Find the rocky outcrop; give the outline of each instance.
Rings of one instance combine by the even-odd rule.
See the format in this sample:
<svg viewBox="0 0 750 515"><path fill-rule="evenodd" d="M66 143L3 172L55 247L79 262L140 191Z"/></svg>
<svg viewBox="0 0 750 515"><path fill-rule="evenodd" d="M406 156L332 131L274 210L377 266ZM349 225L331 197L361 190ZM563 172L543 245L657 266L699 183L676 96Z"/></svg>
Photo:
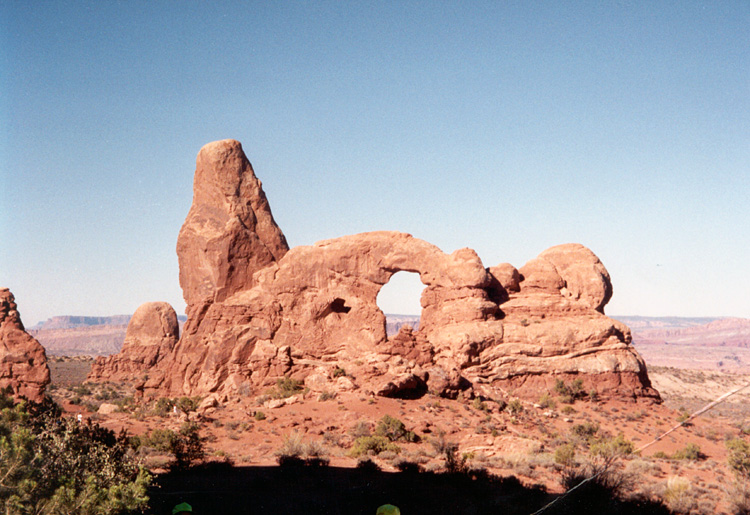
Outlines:
<svg viewBox="0 0 750 515"><path fill-rule="evenodd" d="M140 306L129 321L121 351L117 354L106 357L99 357L92 366L88 379L92 381L141 381L148 371L166 357L171 354L179 338L179 327L177 315L172 306L164 302L149 302Z"/></svg>
<svg viewBox="0 0 750 515"><path fill-rule="evenodd" d="M22 323L13 294L6 288L0 288L0 388L10 388L15 396L22 396L32 401L39 402L43 400L45 388L50 383L50 374L44 349L39 342L26 332Z"/></svg>
<svg viewBox="0 0 750 515"><path fill-rule="evenodd" d="M254 272L280 259L289 249L285 237L274 220L262 186L245 155L239 142L232 140L222 140L204 146L198 154L194 179L193 203L178 236L177 247L181 285L189 317L193 318L210 303L224 300L236 292L252 286Z"/></svg>
<svg viewBox="0 0 750 515"><path fill-rule="evenodd" d="M178 239L181 284L188 307L188 319L182 336L173 351L153 366L146 381L138 386L143 395L247 395L287 375L304 380L318 390L355 387L383 395L408 397L428 390L449 397L462 393L490 396L518 395L535 396L554 387L556 380L576 377L600 395L659 398L649 383L644 363L630 344L629 328L603 315L612 291L609 275L599 259L587 248L574 244L552 247L519 269L507 263L486 269L476 252L466 248L447 254L433 245L404 233L383 231L346 236L288 250L284 236L274 222L265 195L237 141L227 140L206 145L199 154L195 176L193 204ZM418 331L404 329L392 338L387 337L385 317L375 303L379 290L398 271L416 272L425 286L421 299L422 312Z"/></svg>

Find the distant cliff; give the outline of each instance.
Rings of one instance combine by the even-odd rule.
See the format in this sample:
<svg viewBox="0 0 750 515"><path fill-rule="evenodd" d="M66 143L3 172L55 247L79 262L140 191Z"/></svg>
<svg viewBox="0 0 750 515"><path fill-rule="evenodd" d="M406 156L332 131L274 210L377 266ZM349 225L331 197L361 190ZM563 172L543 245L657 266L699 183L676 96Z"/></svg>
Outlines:
<svg viewBox="0 0 750 515"><path fill-rule="evenodd" d="M127 325L132 315L115 315L113 316L57 316L50 318L44 322L40 322L27 329L34 330L69 329L82 327L103 325L112 326Z"/></svg>
<svg viewBox="0 0 750 515"><path fill-rule="evenodd" d="M119 352L125 338L127 325L132 315L96 316L56 316L36 325L27 331L40 342L49 355L66 356L88 355L95 356L108 356ZM181 325L187 318L184 315L177 317Z"/></svg>

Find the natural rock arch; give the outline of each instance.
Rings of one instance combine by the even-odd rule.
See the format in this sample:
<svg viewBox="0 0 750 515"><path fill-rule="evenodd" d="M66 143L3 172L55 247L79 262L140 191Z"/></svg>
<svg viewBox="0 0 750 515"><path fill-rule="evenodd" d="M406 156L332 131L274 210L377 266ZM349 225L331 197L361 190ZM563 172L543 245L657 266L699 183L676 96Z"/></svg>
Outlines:
<svg viewBox="0 0 750 515"><path fill-rule="evenodd" d="M434 245L405 233L382 231L346 236L288 249L283 233L276 225L261 186L237 141L226 140L206 145L199 154L196 167L193 204L177 239L181 283L187 305L188 320L174 349L154 366L147 381L137 386L144 395L236 394L272 383L277 377L292 375L318 387L330 383L337 388L358 388L388 396L428 390L451 397L466 388L490 398L508 394L534 396L552 388L559 377L580 377L587 389L596 387L601 395L659 397L650 386L643 361L630 344L630 329L602 314L612 292L609 274L594 253L577 243L552 247L520 269L506 263L487 269L474 250L464 248L447 255ZM424 286L419 332L403 332L390 339L386 337L385 318L377 303L377 294L396 272L418 273ZM352 372L345 381L332 375L341 366Z"/></svg>

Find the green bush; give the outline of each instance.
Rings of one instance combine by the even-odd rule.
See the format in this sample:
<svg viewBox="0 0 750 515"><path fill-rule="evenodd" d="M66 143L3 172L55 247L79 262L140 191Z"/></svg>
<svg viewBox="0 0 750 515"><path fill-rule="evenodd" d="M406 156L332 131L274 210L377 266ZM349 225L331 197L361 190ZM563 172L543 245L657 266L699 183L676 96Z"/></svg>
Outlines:
<svg viewBox="0 0 750 515"><path fill-rule="evenodd" d="M726 446L729 452L728 457L728 463L731 468L740 475L746 478L750 478L750 444L746 441L740 438L735 438L727 441Z"/></svg>
<svg viewBox="0 0 750 515"><path fill-rule="evenodd" d="M202 460L205 455L203 444L203 439L200 437L198 425L190 422L186 422L171 442L170 449L176 461L175 466L182 469L188 468L196 461Z"/></svg>
<svg viewBox="0 0 750 515"><path fill-rule="evenodd" d="M147 492L151 477L146 470L138 466L131 457L129 439L124 432L117 436L113 432L90 422L80 423L73 418L62 417L60 408L50 402L39 404L15 403L4 394L0 394L2 410L0 414L0 476L2 483L0 490L0 512L11 515L51 514L55 513L97 515L121 514L146 509L148 501Z"/></svg>
<svg viewBox="0 0 750 515"><path fill-rule="evenodd" d="M299 380L287 377L277 379L276 388L268 392L271 397L277 399L285 399L303 391L303 383Z"/></svg>
<svg viewBox="0 0 750 515"><path fill-rule="evenodd" d="M575 425L571 427L571 434L582 439L589 440L596 436L599 430L599 425L595 423L591 422L583 422L585 423Z"/></svg>
<svg viewBox="0 0 750 515"><path fill-rule="evenodd" d="M554 399L547 393L544 393L540 398L538 402L539 405L543 408L547 408L552 409L556 407L556 403Z"/></svg>
<svg viewBox="0 0 750 515"><path fill-rule="evenodd" d="M581 379L576 379L570 384L566 384L562 379L558 379L554 388L554 390L560 397L561 402L566 403L572 403L577 399L583 397L585 394L583 390L583 383Z"/></svg>
<svg viewBox="0 0 750 515"><path fill-rule="evenodd" d="M633 443L625 438L623 434L619 434L616 438L601 438L591 444L589 449L592 456L597 456L606 459L627 456L631 454L635 451L635 447Z"/></svg>
<svg viewBox="0 0 750 515"><path fill-rule="evenodd" d="M387 437L375 435L377 436L362 436L356 439L350 453L351 457L357 457L368 454L370 450L377 454L386 451L390 451L398 454L401 450L399 446L393 443Z"/></svg>
<svg viewBox="0 0 750 515"><path fill-rule="evenodd" d="M555 449L554 456L554 462L565 467L572 467L575 463L575 447L572 443L568 443L559 446Z"/></svg>
<svg viewBox="0 0 750 515"><path fill-rule="evenodd" d="M414 442L418 440L417 435L411 431L407 431L402 421L386 414L378 422L375 428L375 435L387 438L390 442L402 440L408 442Z"/></svg>
<svg viewBox="0 0 750 515"><path fill-rule="evenodd" d="M506 408L509 413L513 415L520 414L523 410L523 406L522 402L518 399L513 399L507 404Z"/></svg>
<svg viewBox="0 0 750 515"><path fill-rule="evenodd" d="M700 449L698 445L694 443L688 443L685 448L675 451L672 456L673 459L682 460L688 460L695 461L703 459L704 456Z"/></svg>

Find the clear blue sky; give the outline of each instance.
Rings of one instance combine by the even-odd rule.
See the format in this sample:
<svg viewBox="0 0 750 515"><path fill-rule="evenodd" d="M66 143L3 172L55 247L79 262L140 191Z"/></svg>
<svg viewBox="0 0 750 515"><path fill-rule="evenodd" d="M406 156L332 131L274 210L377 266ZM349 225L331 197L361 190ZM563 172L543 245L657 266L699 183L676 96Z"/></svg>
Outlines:
<svg viewBox="0 0 750 515"><path fill-rule="evenodd" d="M23 2L0 2L0 285L12 288L27 326L54 315L131 313L144 301L165 300L184 310L178 279L176 237L191 203L195 155L204 143L222 138L240 139L264 186L277 221L293 246L343 235L379 229L407 231L450 252L465 245L476 250L487 267L507 261L519 267L553 244L580 241L600 256L614 280L614 297L606 312L621 315L750 315L750 2L598 2L391 2ZM388 312L407 312L415 309L392 300ZM419 294L405 287L398 295L408 300Z"/></svg>

